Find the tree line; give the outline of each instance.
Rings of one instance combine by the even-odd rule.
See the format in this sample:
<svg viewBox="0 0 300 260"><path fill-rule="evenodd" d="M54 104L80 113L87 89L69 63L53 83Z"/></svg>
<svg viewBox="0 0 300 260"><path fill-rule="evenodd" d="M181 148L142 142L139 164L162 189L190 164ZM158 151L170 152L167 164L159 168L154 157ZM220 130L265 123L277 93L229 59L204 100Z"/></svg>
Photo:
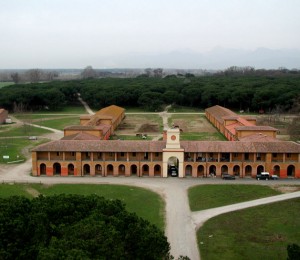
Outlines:
<svg viewBox="0 0 300 260"><path fill-rule="evenodd" d="M0 199L0 259L124 259L172 259L169 254L170 246L162 231L147 221L140 218L135 214L127 212L123 203L118 200L108 200L95 195L86 196L76 195L56 195L47 197L41 196L33 199L17 196Z"/></svg>
<svg viewBox="0 0 300 260"><path fill-rule="evenodd" d="M43 83L21 84L3 87L0 93L0 106L12 111L21 108L24 110L41 110L43 109L58 110L77 101L77 92L92 107L96 110L106 106L114 104L124 107L140 107L149 111L160 111L165 104L170 104L204 109L214 105L220 105L235 110L242 110L252 112L264 111L267 112L285 112L289 111L295 107L299 101L300 91L300 75L263 76L249 75L239 76L220 75L196 77L190 74L180 76L176 75L170 75L162 78L158 77L148 77L144 75L134 78L117 78L85 79L69 81L54 81Z"/></svg>

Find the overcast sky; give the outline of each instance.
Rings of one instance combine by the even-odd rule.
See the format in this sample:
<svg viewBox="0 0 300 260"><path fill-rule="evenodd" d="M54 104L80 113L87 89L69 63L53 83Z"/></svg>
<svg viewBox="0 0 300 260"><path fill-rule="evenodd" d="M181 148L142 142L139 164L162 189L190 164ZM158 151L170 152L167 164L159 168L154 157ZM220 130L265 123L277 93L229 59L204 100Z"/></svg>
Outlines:
<svg viewBox="0 0 300 260"><path fill-rule="evenodd" d="M204 53L217 47L251 50L262 47L273 49L300 49L300 0L0 0L0 68L82 68L88 65L98 68L126 66L126 61L122 64L110 64L103 61L103 57L141 53L146 54L160 54L175 51L183 51Z"/></svg>

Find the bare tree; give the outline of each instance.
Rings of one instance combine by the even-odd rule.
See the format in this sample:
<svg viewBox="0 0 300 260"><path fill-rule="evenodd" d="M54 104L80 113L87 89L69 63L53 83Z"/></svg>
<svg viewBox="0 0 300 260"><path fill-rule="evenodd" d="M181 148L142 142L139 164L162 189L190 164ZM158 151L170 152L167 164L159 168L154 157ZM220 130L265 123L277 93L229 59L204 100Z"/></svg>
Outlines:
<svg viewBox="0 0 300 260"><path fill-rule="evenodd" d="M93 66L87 66L82 72L81 74L82 78L93 78L97 77L97 73L96 72L92 67Z"/></svg>
<svg viewBox="0 0 300 260"><path fill-rule="evenodd" d="M28 77L28 80L33 83L39 82L41 80L42 74L43 74L41 70L37 69L30 69L32 70L28 70L26 73Z"/></svg>
<svg viewBox="0 0 300 260"><path fill-rule="evenodd" d="M153 72L151 68L146 68L145 70L145 74L149 77L151 77L153 73Z"/></svg>
<svg viewBox="0 0 300 260"><path fill-rule="evenodd" d="M155 77L162 78L163 74L163 69L162 68L158 68L153 70L154 76Z"/></svg>
<svg viewBox="0 0 300 260"><path fill-rule="evenodd" d="M12 79L15 84L18 84L19 83L21 78L20 77L19 73L17 72L13 73L12 72L11 77Z"/></svg>

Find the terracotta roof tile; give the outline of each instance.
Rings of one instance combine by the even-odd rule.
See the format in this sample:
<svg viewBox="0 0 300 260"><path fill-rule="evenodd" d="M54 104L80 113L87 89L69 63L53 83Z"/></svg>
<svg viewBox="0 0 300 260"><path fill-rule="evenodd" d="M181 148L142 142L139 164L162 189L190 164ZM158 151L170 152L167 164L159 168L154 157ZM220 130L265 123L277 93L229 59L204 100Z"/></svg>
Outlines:
<svg viewBox="0 0 300 260"><path fill-rule="evenodd" d="M236 130L240 130L244 131L248 130L249 131L277 131L277 129L269 126L260 126L253 125L249 126L240 126L236 127Z"/></svg>
<svg viewBox="0 0 300 260"><path fill-rule="evenodd" d="M90 134L84 132L80 132L78 133L66 136L64 136L64 137L60 139L62 140L100 140L100 138Z"/></svg>
<svg viewBox="0 0 300 260"><path fill-rule="evenodd" d="M244 137L239 139L239 141L246 142L280 142L280 140L271 137L260 133L261 134L255 134Z"/></svg>
<svg viewBox="0 0 300 260"><path fill-rule="evenodd" d="M79 151L102 152L162 152L166 145L166 141L143 141L103 140L98 141L90 140L81 141L63 140L59 140L57 141L53 141L36 147L31 151ZM300 145L296 143L283 141L279 142L239 142L217 141L181 141L181 147L187 152L237 152L235 153L244 152L259 152L263 153L268 152L280 153L284 152L289 153L300 153Z"/></svg>

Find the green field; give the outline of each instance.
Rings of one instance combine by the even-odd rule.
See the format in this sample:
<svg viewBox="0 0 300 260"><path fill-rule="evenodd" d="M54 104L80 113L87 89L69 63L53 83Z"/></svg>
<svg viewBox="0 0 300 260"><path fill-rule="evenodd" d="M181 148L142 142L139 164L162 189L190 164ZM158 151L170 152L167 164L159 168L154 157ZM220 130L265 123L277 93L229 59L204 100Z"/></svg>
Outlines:
<svg viewBox="0 0 300 260"><path fill-rule="evenodd" d="M18 137L23 136L21 137L34 136L42 136L40 135L51 133L51 131L37 127L32 126L28 125L24 125L17 127L13 127L11 126L8 128L5 127L2 132L0 127L0 137Z"/></svg>
<svg viewBox="0 0 300 260"><path fill-rule="evenodd" d="M63 130L65 127L73 125L80 125L80 120L78 116L74 117L68 117L65 117L57 119L44 120L37 122L34 123L41 126L43 126L60 130Z"/></svg>
<svg viewBox="0 0 300 260"><path fill-rule="evenodd" d="M176 106L172 105L174 106L170 106L172 107L168 109L169 114L170 113L189 113L189 112L193 113L197 113L204 112L204 110L199 108L193 107L189 107L174 105Z"/></svg>
<svg viewBox="0 0 300 260"><path fill-rule="evenodd" d="M188 194L190 207L191 211L196 211L228 205L252 200L280 194L280 192L273 189L268 186L252 185L241 185L237 184L233 185L227 184L222 185L200 185L192 187L188 190Z"/></svg>
<svg viewBox="0 0 300 260"><path fill-rule="evenodd" d="M294 199L251 208L225 214L215 217L209 220L198 230L197 235L198 244L201 254L201 259L217 260L220 259L228 260L253 259L263 259L267 260L280 259L287 259L287 245L294 243L299 245L300 237L300 220L299 216L300 208L300 199Z"/></svg>
<svg viewBox="0 0 300 260"><path fill-rule="evenodd" d="M216 133L203 132L199 132L187 133L185 132L180 134L180 138L181 140L190 141L203 141L207 140L214 141L225 141L227 140L222 134L218 132Z"/></svg>
<svg viewBox="0 0 300 260"><path fill-rule="evenodd" d="M7 184L0 184L0 197L6 197L10 195L23 195L30 196L30 194L43 194L47 196L64 193L65 194L78 194L83 195L96 194L104 197L108 199L119 199L125 203L128 211L134 212L139 216L150 221L162 230L164 229L164 203L160 196L152 191L132 186L110 185L104 185L70 184L47 185L35 184L26 184L22 185L18 184L13 185Z"/></svg>
<svg viewBox="0 0 300 260"><path fill-rule="evenodd" d="M14 85L16 83L12 82L0 82L0 88L11 85Z"/></svg>
<svg viewBox="0 0 300 260"><path fill-rule="evenodd" d="M20 163L21 162L25 160L27 155L30 154L30 149L33 147L50 140L44 138L42 139L34 140L30 140L23 138L0 138L0 164L2 163L15 162L15 161ZM3 156L9 156L9 159L4 159Z"/></svg>

